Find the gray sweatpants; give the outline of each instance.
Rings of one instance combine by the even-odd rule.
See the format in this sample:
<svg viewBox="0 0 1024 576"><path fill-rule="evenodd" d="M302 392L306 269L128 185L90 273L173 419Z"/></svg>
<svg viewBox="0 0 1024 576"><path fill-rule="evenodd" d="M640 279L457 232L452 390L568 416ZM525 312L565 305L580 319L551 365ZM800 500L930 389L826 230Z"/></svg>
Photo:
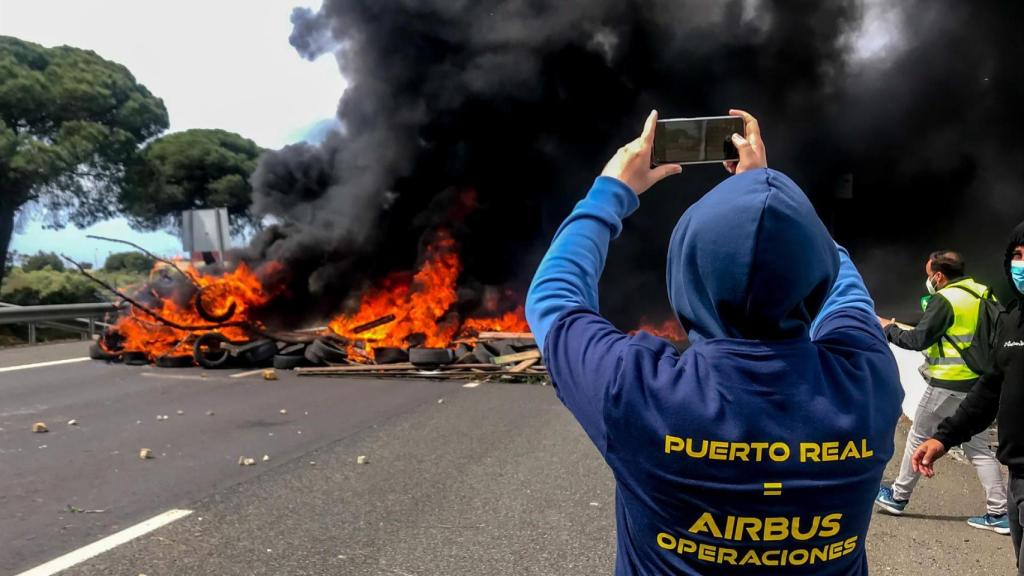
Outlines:
<svg viewBox="0 0 1024 576"><path fill-rule="evenodd" d="M909 500L920 475L913 471L911 460L913 453L922 442L934 435L940 422L947 417L953 415L966 394L935 387L928 385L916 410L912 425L908 435L899 475L893 486L893 497L899 500ZM1000 515L1007 513L1007 496L1006 485L1000 464L989 446L987 432L975 436L962 445L965 455L974 467L986 494L987 514Z"/></svg>

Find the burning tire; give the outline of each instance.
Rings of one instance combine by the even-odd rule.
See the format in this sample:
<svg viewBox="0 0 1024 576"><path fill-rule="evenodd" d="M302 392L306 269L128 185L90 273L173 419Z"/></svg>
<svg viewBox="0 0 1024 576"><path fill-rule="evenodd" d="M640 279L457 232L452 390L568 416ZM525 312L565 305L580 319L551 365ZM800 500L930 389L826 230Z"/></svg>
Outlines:
<svg viewBox="0 0 1024 576"><path fill-rule="evenodd" d="M230 358L230 353L228 349L221 347L230 341L221 334L211 332L200 336L196 340L193 347L193 358L199 365L205 368L212 369L221 368L226 366Z"/></svg>
<svg viewBox="0 0 1024 576"><path fill-rule="evenodd" d="M271 362L274 357L278 352L276 344L271 340L259 340L239 347L236 352L237 358L243 363L255 366L259 366Z"/></svg>
<svg viewBox="0 0 1024 576"><path fill-rule="evenodd" d="M149 364L149 362L147 354L143 352L133 351L123 352L122 358L125 365L134 366L145 366Z"/></svg>
<svg viewBox="0 0 1024 576"><path fill-rule="evenodd" d="M105 351L98 343L92 343L89 348L89 357L95 360L114 361L119 359L119 355Z"/></svg>
<svg viewBox="0 0 1024 576"><path fill-rule="evenodd" d="M196 294L194 298L194 306L198 314L206 321L216 324L224 323L231 319L235 314L237 307L235 302L231 301L227 309L219 313L215 313L207 309L203 301L205 292L215 285L202 287Z"/></svg>
<svg viewBox="0 0 1024 576"><path fill-rule="evenodd" d="M376 364L389 364L407 362L409 361L409 355L408 351L402 348L392 347L380 347L373 350L374 356L374 360Z"/></svg>
<svg viewBox="0 0 1024 576"><path fill-rule="evenodd" d="M164 355L156 358L155 363L156 366L162 368L186 368L194 366L195 362L193 356L183 355Z"/></svg>
<svg viewBox="0 0 1024 576"><path fill-rule="evenodd" d="M409 350L409 361L415 366L423 368L435 368L442 365L451 364L455 360L453 351L446 348L413 348Z"/></svg>
<svg viewBox="0 0 1024 576"><path fill-rule="evenodd" d="M316 339L306 349L305 354L305 358L314 364L343 364L347 363L347 352L331 341L324 339Z"/></svg>

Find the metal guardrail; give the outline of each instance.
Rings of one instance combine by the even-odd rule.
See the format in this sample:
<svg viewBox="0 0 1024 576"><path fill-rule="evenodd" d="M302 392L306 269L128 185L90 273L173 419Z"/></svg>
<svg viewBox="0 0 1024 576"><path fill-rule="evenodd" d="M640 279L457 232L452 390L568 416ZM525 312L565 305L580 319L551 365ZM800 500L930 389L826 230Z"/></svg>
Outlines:
<svg viewBox="0 0 1024 576"><path fill-rule="evenodd" d="M86 303L84 304L72 304L25 306L12 305L0 307L0 324L35 322L51 320L62 320L102 316L108 313L117 312L123 305L108 303Z"/></svg>
<svg viewBox="0 0 1024 576"><path fill-rule="evenodd" d="M36 326L40 325L72 331L79 332L84 339L93 336L97 325L107 327L106 323L98 322L94 318L117 312L126 304L100 303L66 304L56 305L22 306L0 302L0 324L14 324L27 323L29 330L29 343L36 344ZM79 323L78 325L56 322L58 320L69 320Z"/></svg>

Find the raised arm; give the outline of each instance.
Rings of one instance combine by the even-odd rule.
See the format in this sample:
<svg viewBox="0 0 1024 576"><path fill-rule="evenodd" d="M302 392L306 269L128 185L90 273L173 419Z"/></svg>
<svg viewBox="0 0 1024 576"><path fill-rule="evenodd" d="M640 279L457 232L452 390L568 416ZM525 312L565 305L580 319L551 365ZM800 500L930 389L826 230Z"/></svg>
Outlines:
<svg viewBox="0 0 1024 576"><path fill-rule="evenodd" d="M642 135L619 150L608 163L585 199L580 202L559 229L533 280L527 299L526 313L528 322L542 351L553 322L563 313L576 308L598 311L598 281L603 270L609 241L620 233L622 220L637 209L639 196L660 180L681 172L681 166L670 164L651 168L650 161L658 115L653 110L646 121ZM728 112L744 120L744 135L732 134L732 140L739 153L739 161L725 161L725 169L735 174L767 166L766 151L757 120L744 110L733 109Z"/></svg>
<svg viewBox="0 0 1024 576"><path fill-rule="evenodd" d="M527 299L526 310L527 320L544 354L544 359L559 397L576 418L600 451L605 452L604 402L608 391L615 381L616 366L630 338L598 314L598 282L604 266L609 241L620 233L623 219L634 211L639 204L638 195L663 178L680 171L680 166L664 166L651 170L650 152L657 115L652 112L640 138L620 149L608 164L589 192L560 227L534 278Z"/></svg>
<svg viewBox="0 0 1024 576"><path fill-rule="evenodd" d="M621 232L622 220L636 210L639 204L638 196L662 179L682 171L679 165L666 165L650 169L650 155L658 113L652 111L639 138L621 148L609 162L589 192L560 227L532 282L526 305L527 320L542 351L553 322L564 312L578 307L598 312L598 282L604 267L609 241Z"/></svg>
<svg viewBox="0 0 1024 576"><path fill-rule="evenodd" d="M622 181L602 175L595 182L587 195L575 208L558 230L533 279L526 302L526 311L528 322L539 345L543 348L547 334L556 318L568 310L581 307L598 312L598 282L604 268L609 242L621 233L622 221L639 207L637 195Z"/></svg>

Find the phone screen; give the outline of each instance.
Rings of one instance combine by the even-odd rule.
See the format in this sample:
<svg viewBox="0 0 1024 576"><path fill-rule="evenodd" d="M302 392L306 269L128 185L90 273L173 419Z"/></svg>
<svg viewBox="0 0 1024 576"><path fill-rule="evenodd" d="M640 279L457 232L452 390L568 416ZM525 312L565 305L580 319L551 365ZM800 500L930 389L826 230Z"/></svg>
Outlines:
<svg viewBox="0 0 1024 576"><path fill-rule="evenodd" d="M654 144L652 152L652 164L692 164L738 160L738 153L731 141L731 134L736 133L743 134L743 122L741 117L726 116L722 117L688 118L659 120L656 127Z"/></svg>

